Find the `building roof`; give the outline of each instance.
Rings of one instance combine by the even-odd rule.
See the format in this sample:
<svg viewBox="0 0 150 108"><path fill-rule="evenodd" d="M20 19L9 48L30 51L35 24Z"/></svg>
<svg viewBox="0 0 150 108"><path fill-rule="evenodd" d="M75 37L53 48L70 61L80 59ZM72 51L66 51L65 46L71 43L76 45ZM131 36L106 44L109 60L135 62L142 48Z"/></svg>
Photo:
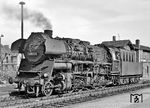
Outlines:
<svg viewBox="0 0 150 108"><path fill-rule="evenodd" d="M1 53L3 54L7 54L5 53L10 54L11 52L11 51L8 45L1 45Z"/></svg>
<svg viewBox="0 0 150 108"><path fill-rule="evenodd" d="M106 46L110 47L123 48L128 45L132 48L130 49L134 49L133 45L130 40L119 40L115 41L105 41L101 43L104 44Z"/></svg>
<svg viewBox="0 0 150 108"><path fill-rule="evenodd" d="M148 46L140 45L140 50L141 50L145 51L150 52L150 47ZM135 49L137 49L139 48L134 44L133 45Z"/></svg>
<svg viewBox="0 0 150 108"><path fill-rule="evenodd" d="M18 54L13 52L12 52L10 48L9 49L9 45L1 45L1 50L2 58L6 56L7 55L16 56Z"/></svg>
<svg viewBox="0 0 150 108"><path fill-rule="evenodd" d="M150 53L150 47L146 46L140 45L140 49L142 50L149 51Z"/></svg>

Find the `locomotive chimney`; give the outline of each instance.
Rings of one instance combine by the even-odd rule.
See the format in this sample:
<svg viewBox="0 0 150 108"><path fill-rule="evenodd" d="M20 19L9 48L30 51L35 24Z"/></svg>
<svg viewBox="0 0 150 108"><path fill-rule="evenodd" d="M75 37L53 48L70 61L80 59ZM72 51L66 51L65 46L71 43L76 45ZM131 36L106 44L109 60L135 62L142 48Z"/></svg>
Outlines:
<svg viewBox="0 0 150 108"><path fill-rule="evenodd" d="M113 36L113 41L116 41L116 36Z"/></svg>
<svg viewBox="0 0 150 108"><path fill-rule="evenodd" d="M53 32L53 30L44 30L44 33L50 36L50 38L52 38Z"/></svg>
<svg viewBox="0 0 150 108"><path fill-rule="evenodd" d="M140 40L138 38L135 42L137 48L136 55L136 61L139 62L140 62Z"/></svg>

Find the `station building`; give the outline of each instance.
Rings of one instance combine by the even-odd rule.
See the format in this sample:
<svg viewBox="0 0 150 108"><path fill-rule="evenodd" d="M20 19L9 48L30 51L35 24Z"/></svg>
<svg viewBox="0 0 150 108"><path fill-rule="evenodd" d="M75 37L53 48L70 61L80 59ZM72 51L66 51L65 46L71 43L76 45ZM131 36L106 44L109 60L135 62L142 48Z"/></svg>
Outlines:
<svg viewBox="0 0 150 108"><path fill-rule="evenodd" d="M0 76L15 76L16 75L17 67L16 69L17 61L17 55L19 54L11 52L10 47L9 49L9 45L1 45L1 50L0 65Z"/></svg>
<svg viewBox="0 0 150 108"><path fill-rule="evenodd" d="M121 58L126 61L130 61L128 62L132 61L141 62L142 64L143 79L150 79L150 47L148 46L140 45L140 40L137 39L135 42L135 44L134 44L129 40L116 40L116 38L117 37L113 36L113 40L111 41L105 41L101 43L105 45L108 47L112 47L121 48L121 50L125 49L125 51L126 49L126 54L121 54ZM134 48L134 51L131 55L130 53L131 49L132 51ZM127 53L128 52L129 50L129 53Z"/></svg>
<svg viewBox="0 0 150 108"><path fill-rule="evenodd" d="M143 71L143 78L146 79L150 79L150 47L142 45L141 44L139 49L141 50L139 50L140 56L139 54L140 58L140 62L142 63ZM137 49L138 49L136 44L134 44L136 50Z"/></svg>

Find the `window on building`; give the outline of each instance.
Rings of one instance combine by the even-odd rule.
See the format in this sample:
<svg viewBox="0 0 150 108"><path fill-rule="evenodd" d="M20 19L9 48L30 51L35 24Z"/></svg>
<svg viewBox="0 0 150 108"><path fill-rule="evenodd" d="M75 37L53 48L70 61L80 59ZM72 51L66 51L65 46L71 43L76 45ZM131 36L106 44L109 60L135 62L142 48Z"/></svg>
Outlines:
<svg viewBox="0 0 150 108"><path fill-rule="evenodd" d="M5 65L5 69L7 72L8 68L8 65Z"/></svg>
<svg viewBox="0 0 150 108"><path fill-rule="evenodd" d="M123 61L125 61L125 52L123 52Z"/></svg>
<svg viewBox="0 0 150 108"><path fill-rule="evenodd" d="M149 77L149 66L147 66L147 74Z"/></svg>
<svg viewBox="0 0 150 108"><path fill-rule="evenodd" d="M13 65L12 64L12 69L15 70L15 66Z"/></svg>
<svg viewBox="0 0 150 108"><path fill-rule="evenodd" d="M6 63L8 63L9 62L8 57L7 55L6 59Z"/></svg>
<svg viewBox="0 0 150 108"><path fill-rule="evenodd" d="M129 51L129 62L131 62L131 53Z"/></svg>
<svg viewBox="0 0 150 108"><path fill-rule="evenodd" d="M132 52L132 62L134 62L134 54Z"/></svg>
<svg viewBox="0 0 150 108"><path fill-rule="evenodd" d="M13 63L13 56L11 56L11 63Z"/></svg>
<svg viewBox="0 0 150 108"><path fill-rule="evenodd" d="M126 52L126 61L128 61L128 52Z"/></svg>

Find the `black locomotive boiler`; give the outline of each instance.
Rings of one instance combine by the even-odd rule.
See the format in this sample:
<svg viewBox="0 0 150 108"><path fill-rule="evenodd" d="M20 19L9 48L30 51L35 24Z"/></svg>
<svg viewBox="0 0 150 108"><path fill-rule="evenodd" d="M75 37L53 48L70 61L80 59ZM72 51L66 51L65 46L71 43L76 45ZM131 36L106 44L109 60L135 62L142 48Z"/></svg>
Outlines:
<svg viewBox="0 0 150 108"><path fill-rule="evenodd" d="M82 89L99 87L104 86L111 84L115 85L124 84L134 83L138 82L141 76L142 76L141 65L140 63L136 61L136 51L133 49L129 50L117 48L109 47L104 44L96 45L90 45L90 43L86 41L82 41L78 39L64 38L57 37L55 38L52 37L52 30L45 30L44 33L42 32L31 33L28 39L20 39L14 42L11 47L11 51L17 51L25 56L22 58L18 72L16 78L11 78L10 83L14 82L17 84L19 89L25 88L23 89L29 94L34 94L37 96L41 94L48 96L52 94L53 90L57 93L65 93L70 91L74 91ZM123 60L126 59L131 59L129 60Z"/></svg>

